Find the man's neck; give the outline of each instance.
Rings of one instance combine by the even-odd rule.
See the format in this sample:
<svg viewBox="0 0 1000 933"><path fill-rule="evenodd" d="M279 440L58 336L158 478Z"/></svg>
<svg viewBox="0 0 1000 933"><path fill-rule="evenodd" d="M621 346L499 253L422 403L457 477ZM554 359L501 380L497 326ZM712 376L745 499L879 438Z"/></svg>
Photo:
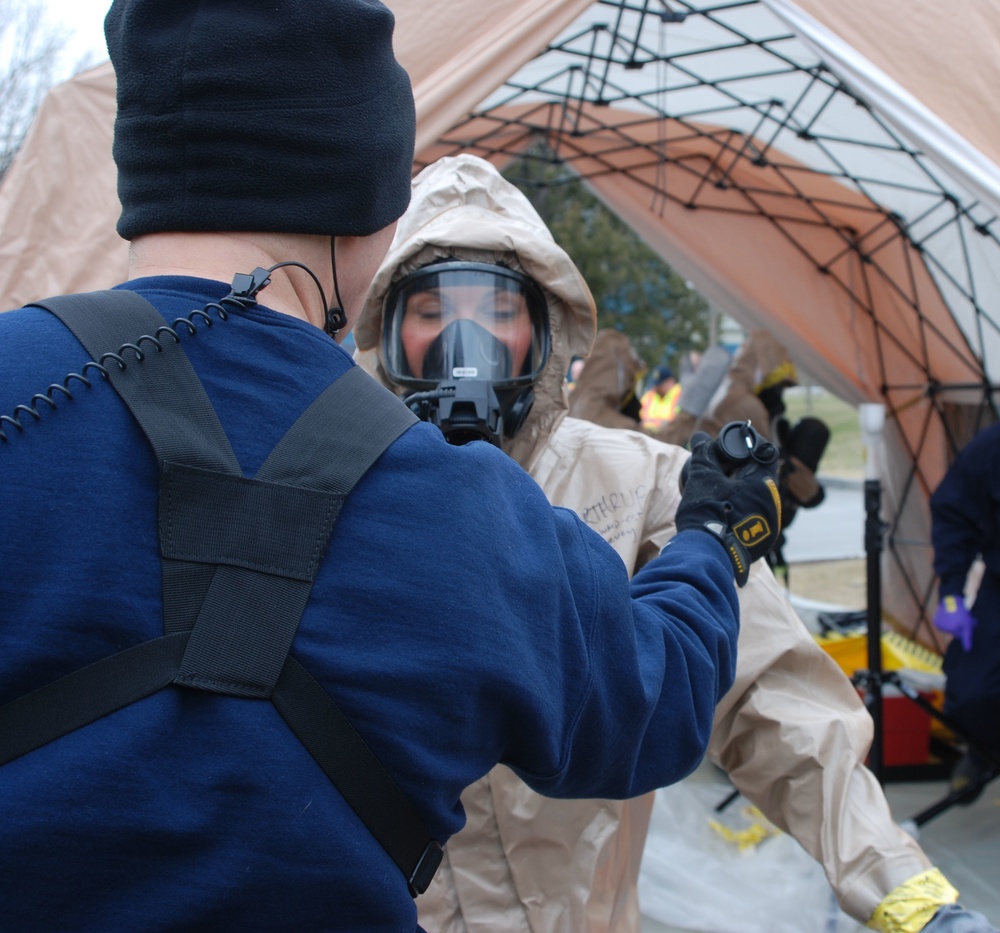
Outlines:
<svg viewBox="0 0 1000 933"><path fill-rule="evenodd" d="M294 260L309 265L311 260L319 273L324 268L316 254L321 244L329 251L329 239L316 237L231 233L156 233L139 237L131 243L129 257L129 279L165 275L192 276L230 283L236 273L251 273L257 267L268 269L280 262ZM274 271L261 301L271 309L308 322L322 328L326 322L319 291L307 272L297 267L284 267Z"/></svg>

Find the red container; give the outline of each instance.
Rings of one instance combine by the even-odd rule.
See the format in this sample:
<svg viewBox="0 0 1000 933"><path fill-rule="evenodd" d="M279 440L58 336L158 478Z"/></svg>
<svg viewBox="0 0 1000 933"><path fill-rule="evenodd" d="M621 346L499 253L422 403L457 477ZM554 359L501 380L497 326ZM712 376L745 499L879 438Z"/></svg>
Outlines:
<svg viewBox="0 0 1000 933"><path fill-rule="evenodd" d="M885 766L921 765L929 763L930 749L931 717L925 711L912 701L901 695L883 695L883 762Z"/></svg>

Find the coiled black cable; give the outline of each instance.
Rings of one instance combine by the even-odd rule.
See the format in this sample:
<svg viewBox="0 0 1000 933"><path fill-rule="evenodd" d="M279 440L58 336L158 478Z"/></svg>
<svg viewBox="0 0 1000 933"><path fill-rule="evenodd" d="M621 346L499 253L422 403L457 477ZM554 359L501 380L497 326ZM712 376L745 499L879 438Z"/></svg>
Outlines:
<svg viewBox="0 0 1000 933"><path fill-rule="evenodd" d="M0 442L9 443L9 438L4 426L10 426L20 433L24 431L26 422L22 422L22 417L38 421L42 418L38 407L43 404L54 410L58 408L55 398L58 393L70 400L75 399L70 385L75 381L82 383L87 389L92 388L93 384L87 373L94 370L108 380L108 365L115 364L120 371L126 369L129 364L125 356L126 352L135 357L133 362L141 362L152 349L162 353L163 348L162 339L170 336L178 345L181 341L178 330L186 325L188 336L194 336L199 332L194 320L200 320L206 328L211 328L216 322L209 312L214 311L220 321L227 321L231 311L225 307L225 302L235 306L239 310L245 310L257 304L255 297L248 295L237 295L232 293L216 302L210 302L201 309L194 309L186 316L175 319L172 325L165 324L157 329L153 335L143 334L133 342L123 344L117 351L102 354L99 360L90 360L85 363L80 373L71 372L60 382L49 385L45 391L34 395L29 404L16 406L11 415L0 415ZM146 350L142 350L143 344L149 344Z"/></svg>

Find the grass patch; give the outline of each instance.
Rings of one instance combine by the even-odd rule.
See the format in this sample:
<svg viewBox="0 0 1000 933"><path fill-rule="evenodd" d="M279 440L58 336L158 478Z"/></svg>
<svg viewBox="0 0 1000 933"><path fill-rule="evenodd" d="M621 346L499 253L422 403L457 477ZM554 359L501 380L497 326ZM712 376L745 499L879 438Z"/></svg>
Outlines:
<svg viewBox="0 0 1000 933"><path fill-rule="evenodd" d="M818 387L801 387L785 391L783 398L786 406L786 416L793 425L803 416L810 415L823 421L831 431L831 436L819 466L819 475L858 479L863 478L864 472L865 450L861 435L857 408Z"/></svg>

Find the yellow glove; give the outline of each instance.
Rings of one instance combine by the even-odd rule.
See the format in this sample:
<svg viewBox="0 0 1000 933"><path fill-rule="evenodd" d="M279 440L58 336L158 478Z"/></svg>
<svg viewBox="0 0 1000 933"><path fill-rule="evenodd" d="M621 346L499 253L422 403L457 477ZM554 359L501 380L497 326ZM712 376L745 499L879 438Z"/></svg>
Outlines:
<svg viewBox="0 0 1000 933"><path fill-rule="evenodd" d="M956 902L959 894L938 869L932 868L908 880L891 891L878 906L866 926L882 933L920 933L942 906Z"/></svg>

